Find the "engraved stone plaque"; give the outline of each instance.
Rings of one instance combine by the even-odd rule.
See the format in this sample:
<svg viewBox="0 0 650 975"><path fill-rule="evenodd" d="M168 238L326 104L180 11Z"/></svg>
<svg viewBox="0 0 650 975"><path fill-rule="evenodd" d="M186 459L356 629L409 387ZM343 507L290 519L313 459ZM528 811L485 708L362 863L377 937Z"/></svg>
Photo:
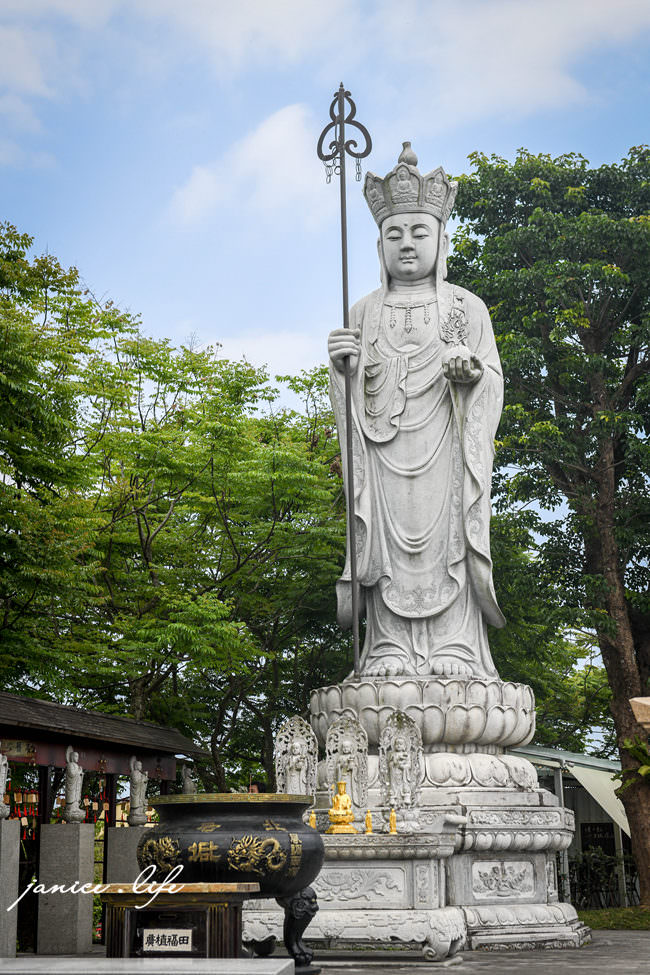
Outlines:
<svg viewBox="0 0 650 975"><path fill-rule="evenodd" d="M529 897L535 889L534 869L531 861L517 861L487 860L474 862L472 866L472 891L477 900L484 899L493 901L497 898L512 899Z"/></svg>
<svg viewBox="0 0 650 975"><path fill-rule="evenodd" d="M156 952L190 952L192 948L192 928L148 928L143 930L142 943L143 953Z"/></svg>
<svg viewBox="0 0 650 975"><path fill-rule="evenodd" d="M366 868L360 868L351 864L330 868L327 864L313 885L320 904L335 904L340 908L400 905L405 898L405 872L403 867L385 865Z"/></svg>

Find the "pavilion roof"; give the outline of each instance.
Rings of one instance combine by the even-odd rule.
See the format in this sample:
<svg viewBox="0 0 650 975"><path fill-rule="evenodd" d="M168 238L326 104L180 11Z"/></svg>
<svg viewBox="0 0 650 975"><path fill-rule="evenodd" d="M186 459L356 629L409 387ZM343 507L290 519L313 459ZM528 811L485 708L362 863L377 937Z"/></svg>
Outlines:
<svg viewBox="0 0 650 975"><path fill-rule="evenodd" d="M144 750L160 755L173 755L180 754L188 756L204 754L204 750L175 729L166 727L147 721L139 721L126 717L109 715L101 712L85 710L45 700L0 692L0 739L26 736L43 741L55 741L70 737L123 748Z"/></svg>

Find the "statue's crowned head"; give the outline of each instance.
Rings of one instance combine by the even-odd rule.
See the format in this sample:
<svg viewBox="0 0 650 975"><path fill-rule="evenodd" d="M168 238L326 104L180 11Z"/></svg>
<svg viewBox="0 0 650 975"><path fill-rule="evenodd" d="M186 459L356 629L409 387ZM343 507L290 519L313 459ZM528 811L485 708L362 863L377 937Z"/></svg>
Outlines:
<svg viewBox="0 0 650 975"><path fill-rule="evenodd" d="M457 191L457 183L450 181L441 166L422 177L417 168L417 158L409 142L404 142L397 164L383 179L367 172L363 193L380 230L378 246L384 288L391 288L396 277L418 286L422 280L429 279L437 289L447 273L447 256L449 240L444 228L453 207ZM409 242L419 254L412 254L413 260L405 261L402 247Z"/></svg>
<svg viewBox="0 0 650 975"><path fill-rule="evenodd" d="M364 186L364 195L374 218L379 227L388 216L400 213L427 213L437 218L444 227L451 213L457 192L457 183L449 180L441 166L423 176L417 169L417 157L409 142L404 142L397 164L383 179L370 172L366 174Z"/></svg>

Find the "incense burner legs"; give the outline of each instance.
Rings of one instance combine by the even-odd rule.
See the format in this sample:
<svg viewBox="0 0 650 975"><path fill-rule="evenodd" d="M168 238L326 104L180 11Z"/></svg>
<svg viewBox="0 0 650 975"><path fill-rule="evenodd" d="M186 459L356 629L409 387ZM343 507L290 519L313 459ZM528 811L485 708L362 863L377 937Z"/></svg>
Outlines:
<svg viewBox="0 0 650 975"><path fill-rule="evenodd" d="M319 909L315 892L311 887L307 887L288 898L278 898L277 902L284 910L283 934L285 947L294 961L297 971L306 968L310 968L314 952L303 943L302 937L306 929Z"/></svg>

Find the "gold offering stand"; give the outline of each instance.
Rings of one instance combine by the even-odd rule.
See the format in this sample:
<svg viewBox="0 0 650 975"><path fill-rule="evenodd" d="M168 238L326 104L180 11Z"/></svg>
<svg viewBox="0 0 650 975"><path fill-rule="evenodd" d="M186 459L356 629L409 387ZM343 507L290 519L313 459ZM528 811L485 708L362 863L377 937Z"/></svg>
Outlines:
<svg viewBox="0 0 650 975"><path fill-rule="evenodd" d="M193 883L164 885L154 884L139 884L137 893L132 884L107 884L101 896L106 908L106 956L115 958L176 956L207 958L236 958L241 956L242 904L245 899L257 895L260 888L258 883ZM161 891L152 899L155 889L163 887Z"/></svg>

